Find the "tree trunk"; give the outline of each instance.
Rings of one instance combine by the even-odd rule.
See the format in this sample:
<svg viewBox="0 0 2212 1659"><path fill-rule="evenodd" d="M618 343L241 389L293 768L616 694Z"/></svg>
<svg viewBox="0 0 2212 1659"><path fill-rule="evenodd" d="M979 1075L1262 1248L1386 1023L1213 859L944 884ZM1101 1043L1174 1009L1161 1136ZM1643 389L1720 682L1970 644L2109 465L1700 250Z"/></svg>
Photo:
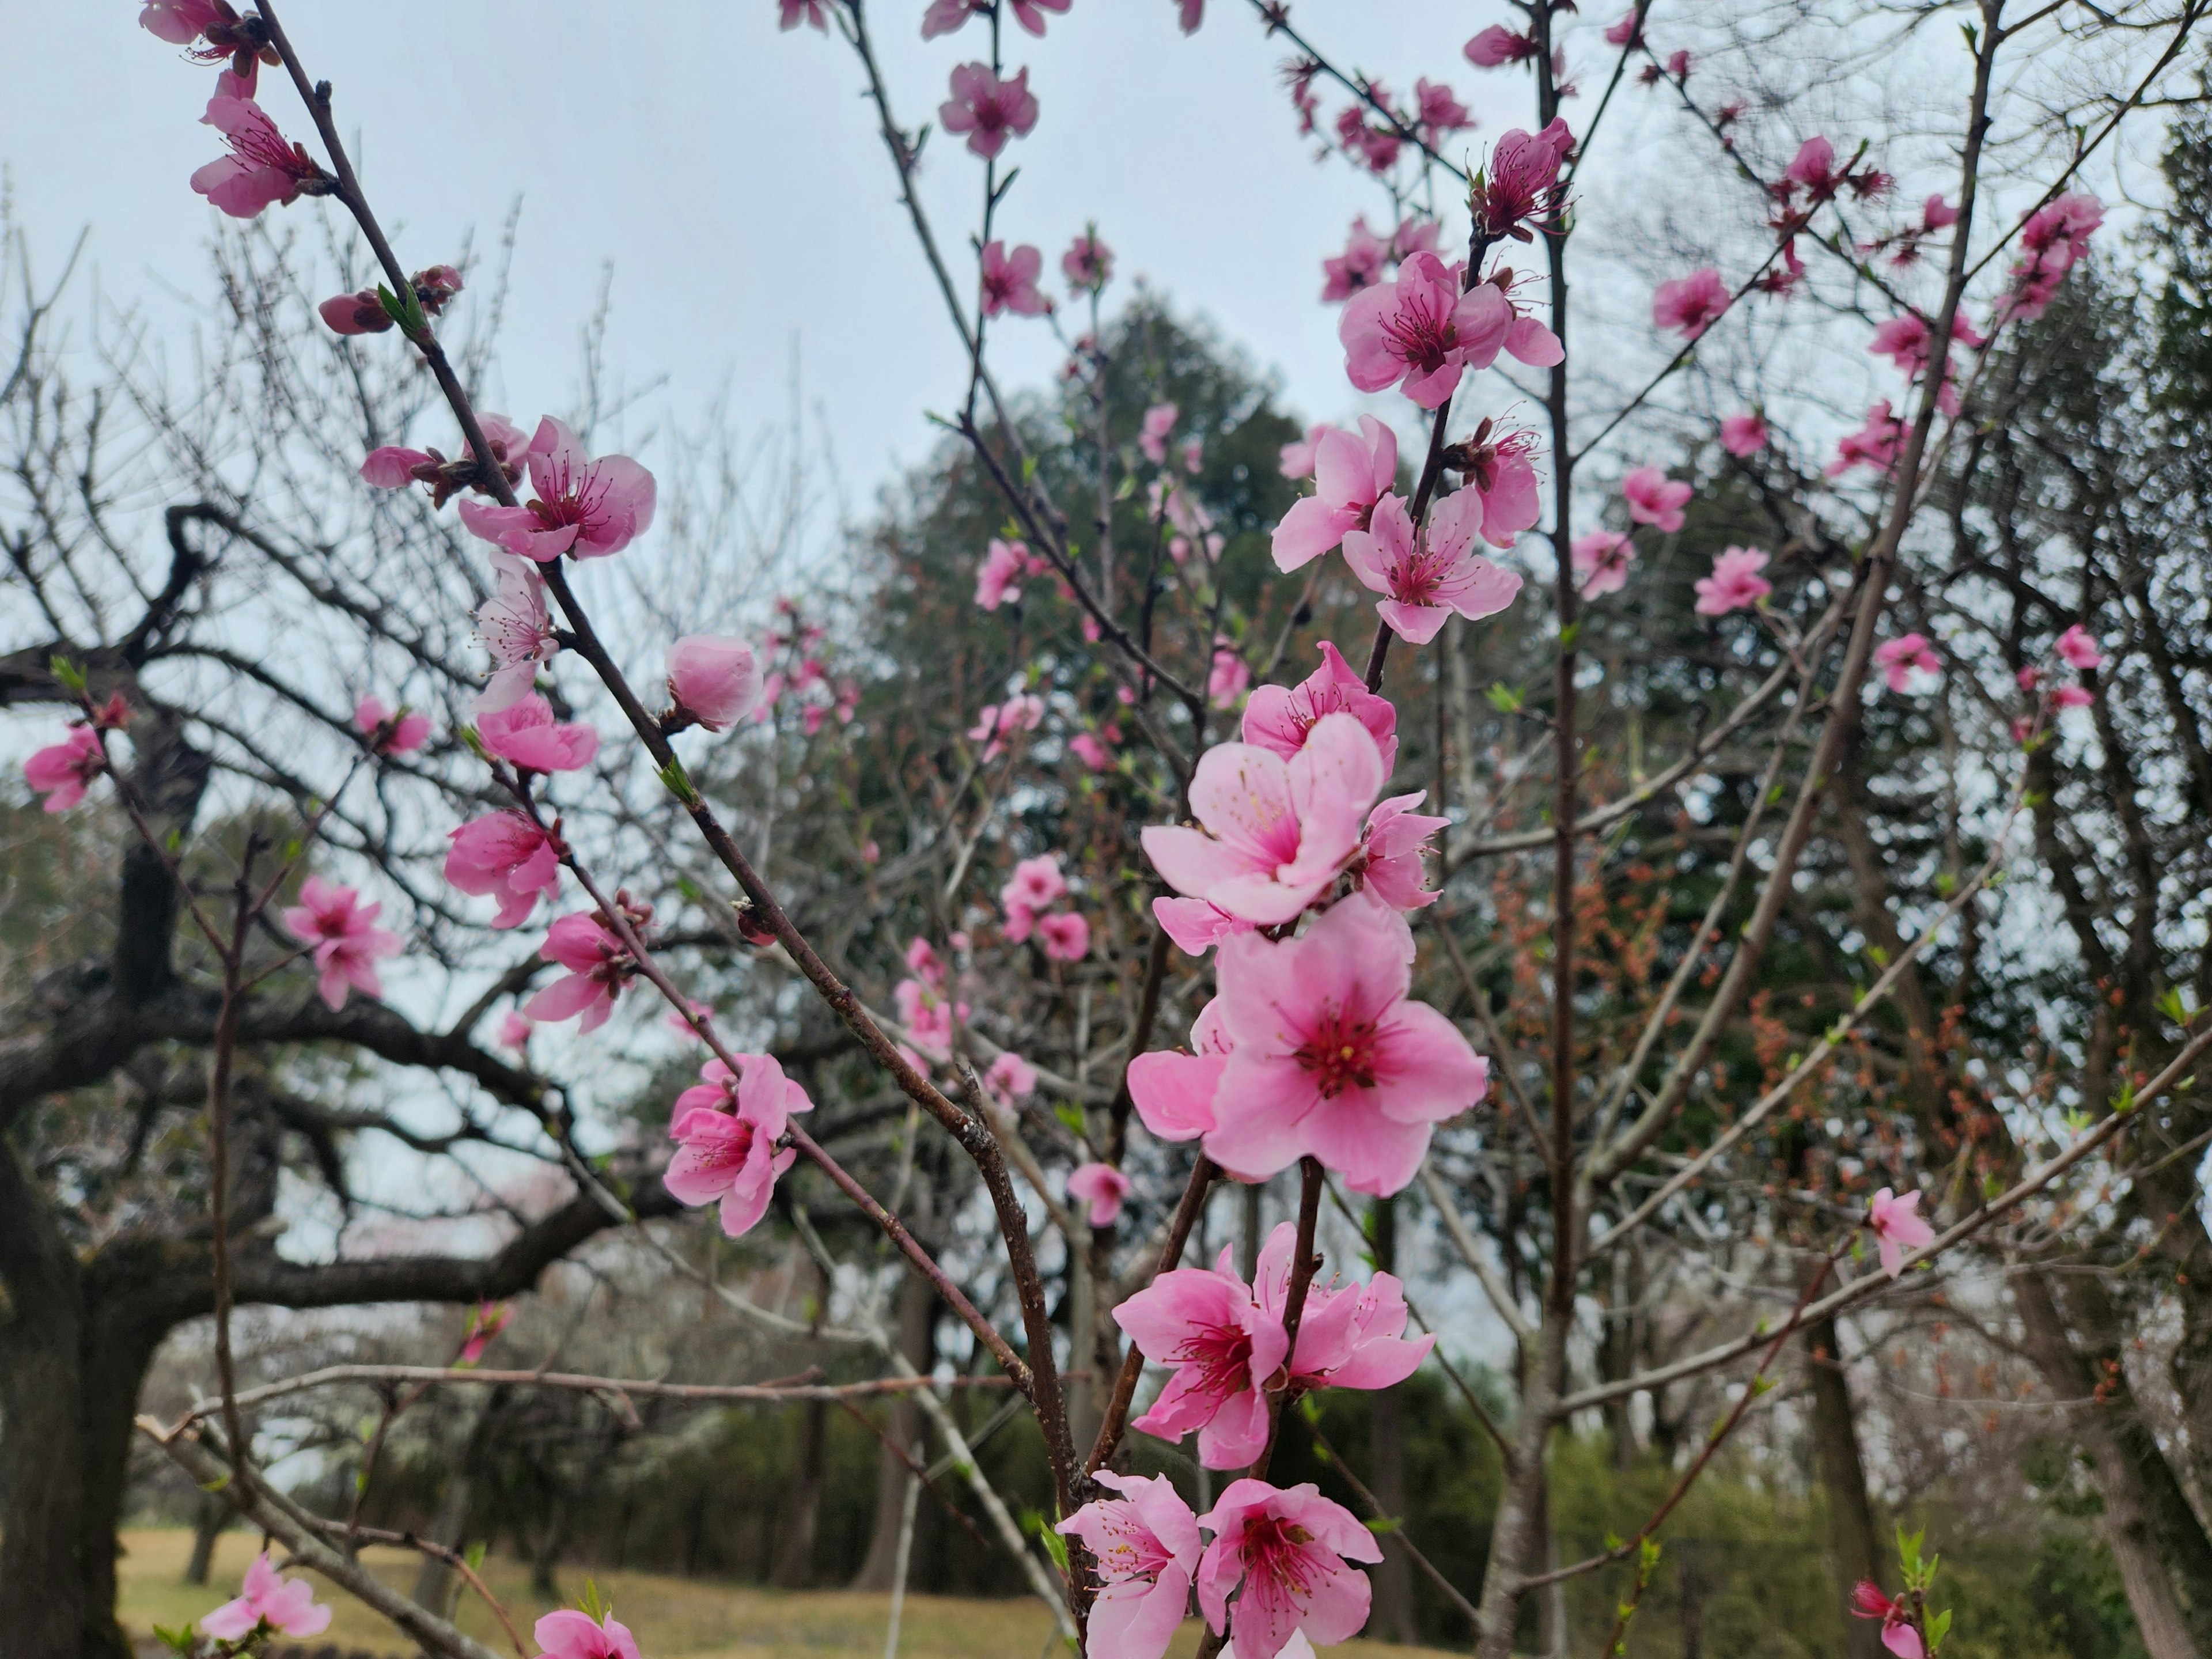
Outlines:
<svg viewBox="0 0 2212 1659"><path fill-rule="evenodd" d="M195 1508L193 1546L181 1582L191 1586L204 1586L209 1583L215 1548L220 1536L234 1518L233 1510L219 1496L202 1494Z"/></svg>
<svg viewBox="0 0 2212 1659"><path fill-rule="evenodd" d="M489 1399L475 1414L442 1493L438 1513L427 1534L431 1540L465 1553L478 1489L495 1437L511 1395L507 1389L492 1389ZM447 1563L426 1553L422 1558L412 1597L416 1604L443 1617L448 1616L456 1577Z"/></svg>
<svg viewBox="0 0 2212 1659"><path fill-rule="evenodd" d="M1370 1486L1385 1515L1404 1523L1407 1498L1403 1402L1401 1385L1378 1390L1369 1395ZM1373 1613L1367 1635L1386 1640L1409 1644L1418 1639L1412 1566L1397 1533L1388 1533L1381 1540L1384 1559L1372 1570ZM1376 1271L1395 1273L1397 1232L1395 1201L1378 1198L1372 1206L1372 1248Z"/></svg>
<svg viewBox="0 0 2212 1659"><path fill-rule="evenodd" d="M905 1490L911 1471L889 1443L880 1449L872 1534L866 1556L850 1588L887 1592L894 1584ZM926 1376L933 1366L936 1298L928 1281L910 1269L902 1276L896 1307L898 1346L909 1362ZM924 1430L920 1408L902 1395L892 1406L890 1440L902 1447L923 1442Z"/></svg>
<svg viewBox="0 0 2212 1659"><path fill-rule="evenodd" d="M1830 1554L1836 1587L1833 1604L1843 1624L1842 1649L1849 1659L1881 1659L1881 1626L1875 1621L1850 1617L1847 1611L1851 1588L1862 1579L1881 1580L1880 1547L1835 1322L1829 1319L1807 1324L1804 1333L1812 1393L1812 1426L1827 1513Z"/></svg>
<svg viewBox="0 0 2212 1659"><path fill-rule="evenodd" d="M2032 1268L2015 1278L2013 1287L2029 1351L2059 1400L2072 1402L2066 1410L2089 1463L2104 1509L2103 1529L2150 1659L2200 1659L2201 1653L2159 1547L2154 1512L2161 1503L2187 1503L2133 1405L2120 1372L2117 1395L2109 1374L2101 1398L2090 1365L2075 1349L2048 1278Z"/></svg>
<svg viewBox="0 0 2212 1659"><path fill-rule="evenodd" d="M800 1407L800 1429L793 1479L789 1515L778 1536L771 1571L771 1583L779 1587L795 1589L809 1588L812 1580L814 1552L818 1527L823 1486L828 1401L812 1399Z"/></svg>

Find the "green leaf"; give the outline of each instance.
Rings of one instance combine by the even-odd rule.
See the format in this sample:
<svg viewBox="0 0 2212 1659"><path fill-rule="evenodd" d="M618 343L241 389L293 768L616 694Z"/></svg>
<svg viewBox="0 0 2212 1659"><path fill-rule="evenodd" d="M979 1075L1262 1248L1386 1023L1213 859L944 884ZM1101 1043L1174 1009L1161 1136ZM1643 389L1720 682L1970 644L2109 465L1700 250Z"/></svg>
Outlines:
<svg viewBox="0 0 2212 1659"><path fill-rule="evenodd" d="M489 1540L478 1540L466 1551L464 1558L469 1568L472 1572L479 1570L483 1565Z"/></svg>
<svg viewBox="0 0 2212 1659"><path fill-rule="evenodd" d="M1887 950L1879 945L1869 942L1863 947L1866 955L1878 966L1886 968L1889 964L1890 956Z"/></svg>
<svg viewBox="0 0 2212 1659"><path fill-rule="evenodd" d="M1501 682L1493 684L1486 694L1488 702L1494 709L1502 714L1512 714L1519 712L1523 706L1524 694L1517 688L1510 688Z"/></svg>
<svg viewBox="0 0 2212 1659"><path fill-rule="evenodd" d="M699 805L700 798L679 758L672 757L658 775L665 787L681 802L688 807Z"/></svg>
<svg viewBox="0 0 2212 1659"><path fill-rule="evenodd" d="M1054 1530L1040 1512L1031 1509L1024 1509L1021 1516L1023 1528L1036 1537L1064 1578L1070 1573L1070 1562L1065 1539Z"/></svg>
<svg viewBox="0 0 2212 1659"><path fill-rule="evenodd" d="M1939 1647L1948 1633L1952 1621L1952 1610L1945 1609L1926 1614L1927 1631L1930 1649Z"/></svg>
<svg viewBox="0 0 2212 1659"><path fill-rule="evenodd" d="M1581 622L1577 621L1559 630L1558 642L1561 651L1571 651L1582 629Z"/></svg>
<svg viewBox="0 0 2212 1659"><path fill-rule="evenodd" d="M59 684L75 696L82 696L87 693L88 682L85 673L78 665L65 657L58 654L50 659L50 672Z"/></svg>
<svg viewBox="0 0 2212 1659"><path fill-rule="evenodd" d="M604 1601L594 1579L587 1577L583 1592L578 1597L575 1605L577 1609L593 1620L603 1623L605 1619L612 1610L611 1604Z"/></svg>
<svg viewBox="0 0 2212 1659"><path fill-rule="evenodd" d="M1401 1527L1401 1521L1395 1517L1377 1517L1369 1519L1364 1523L1368 1530L1377 1534L1386 1534L1398 1532Z"/></svg>
<svg viewBox="0 0 2212 1659"><path fill-rule="evenodd" d="M1935 885L1937 895L1948 900L1955 894L1959 885L1956 877L1948 872L1940 872L1936 878Z"/></svg>
<svg viewBox="0 0 2212 1659"><path fill-rule="evenodd" d="M1072 1103L1063 1101L1056 1104L1054 1109L1055 1117L1079 1136L1086 1133L1087 1124L1084 1112L1080 1107Z"/></svg>
<svg viewBox="0 0 2212 1659"><path fill-rule="evenodd" d="M155 1638L178 1654L190 1656L194 1650L198 1638L190 1626L172 1628L156 1625L152 1628Z"/></svg>

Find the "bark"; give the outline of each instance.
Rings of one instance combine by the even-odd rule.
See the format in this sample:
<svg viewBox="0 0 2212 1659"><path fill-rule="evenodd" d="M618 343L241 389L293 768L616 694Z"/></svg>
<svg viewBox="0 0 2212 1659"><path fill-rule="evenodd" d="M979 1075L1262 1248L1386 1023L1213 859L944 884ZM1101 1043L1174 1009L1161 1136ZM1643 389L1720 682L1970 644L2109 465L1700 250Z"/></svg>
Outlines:
<svg viewBox="0 0 2212 1659"><path fill-rule="evenodd" d="M2103 1395L2098 1394L2100 1380L2075 1346L2050 1278L2033 1267L2014 1279L2014 1293L2029 1351L2066 1410L2103 1504L2102 1528L2150 1659L2200 1659L2203 1651L2160 1552L2156 1513L2187 1503L2126 1389L2124 1371L2106 1374Z"/></svg>
<svg viewBox="0 0 2212 1659"><path fill-rule="evenodd" d="M811 1400L800 1410L800 1422L788 1516L778 1533L770 1582L779 1588L800 1589L811 1587L823 1489L828 1402Z"/></svg>
<svg viewBox="0 0 2212 1659"><path fill-rule="evenodd" d="M868 1552L850 1588L887 1592L893 1585L896 1567L902 1507L910 1470L890 1443L879 1454L873 1528ZM926 1375L934 1365L935 1294L926 1279L910 1270L902 1276L896 1309L898 1346L911 1364ZM912 1447L924 1441L924 1429L920 1408L902 1395L891 1407L889 1437L899 1446Z"/></svg>
<svg viewBox="0 0 2212 1659"><path fill-rule="evenodd" d="M228 1528L234 1516L229 1505L216 1495L202 1494L197 1503L194 1521L194 1544L183 1575L183 1583L203 1587L209 1583L215 1548L222 1533Z"/></svg>
<svg viewBox="0 0 2212 1659"><path fill-rule="evenodd" d="M1405 1522L1407 1492L1402 1384L1376 1391L1370 1397L1370 1452L1371 1487L1384 1515ZM1371 1571L1373 1615L1366 1634L1381 1639L1408 1644L1418 1639L1412 1564L1401 1544L1401 1534L1387 1533L1381 1540L1384 1559ZM1376 1200L1372 1211L1372 1246L1376 1272L1396 1272L1397 1215L1393 1200Z"/></svg>
<svg viewBox="0 0 2212 1659"><path fill-rule="evenodd" d="M1861 1580L1882 1578L1879 1536L1871 1504L1836 1324L1830 1319L1807 1324L1804 1333L1812 1393L1812 1426L1827 1516L1830 1557L1835 1583L1833 1603L1841 1623L1842 1650L1849 1659L1883 1659L1879 1623L1850 1617L1846 1612L1852 1587Z"/></svg>
<svg viewBox="0 0 2212 1659"><path fill-rule="evenodd" d="M479 1506L477 1501L493 1445L512 1394L503 1388L495 1389L472 1416L459 1456L455 1461L441 1496L438 1513L428 1534L431 1540L465 1554L470 1540L470 1522ZM447 1563L426 1553L422 1559L412 1598L416 1604L443 1618L449 1618L456 1577Z"/></svg>

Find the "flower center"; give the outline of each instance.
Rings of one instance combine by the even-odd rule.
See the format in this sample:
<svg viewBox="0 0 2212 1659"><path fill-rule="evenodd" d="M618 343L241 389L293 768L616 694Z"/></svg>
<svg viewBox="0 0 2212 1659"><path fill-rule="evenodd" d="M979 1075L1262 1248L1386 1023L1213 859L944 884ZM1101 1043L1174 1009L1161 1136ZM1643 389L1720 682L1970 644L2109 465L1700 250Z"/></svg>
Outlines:
<svg viewBox="0 0 2212 1659"><path fill-rule="evenodd" d="M1442 368L1457 343L1451 311L1438 303L1437 296L1425 291L1410 292L1401 283L1397 308L1382 325L1395 354L1412 368L1429 374Z"/></svg>
<svg viewBox="0 0 2212 1659"><path fill-rule="evenodd" d="M1318 1091L1326 1098L1334 1098L1350 1089L1372 1089L1377 1080L1377 1030L1374 1021L1350 1019L1344 1012L1330 1008L1311 1027L1304 1044L1294 1051L1293 1057L1311 1077Z"/></svg>
<svg viewBox="0 0 2212 1659"><path fill-rule="evenodd" d="M1200 1375L1195 1391L1214 1400L1224 1400L1244 1389L1249 1380L1252 1344L1249 1334L1240 1328L1219 1326L1196 1330L1171 1355L1173 1364L1196 1367Z"/></svg>

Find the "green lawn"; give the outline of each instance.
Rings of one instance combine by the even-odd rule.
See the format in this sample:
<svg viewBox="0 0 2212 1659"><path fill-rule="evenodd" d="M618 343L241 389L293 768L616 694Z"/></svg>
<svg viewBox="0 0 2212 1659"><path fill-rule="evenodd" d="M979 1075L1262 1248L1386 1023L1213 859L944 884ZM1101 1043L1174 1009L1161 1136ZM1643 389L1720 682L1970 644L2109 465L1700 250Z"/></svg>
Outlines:
<svg viewBox="0 0 2212 1659"><path fill-rule="evenodd" d="M632 1572L593 1575L603 1594L636 1635L646 1659L880 1659L886 1632L889 1596L842 1591L784 1592ZM125 1532L120 1569L122 1620L133 1633L191 1622L232 1594L258 1540L235 1530L220 1540L211 1584L203 1590L179 1583L191 1539L182 1530L144 1529ZM901 1654L907 1659L1032 1659L1043 1653L1051 1626L1047 1611L1035 1601L990 1601L909 1595L902 1621ZM315 1641L401 1657L412 1650L381 1617L319 1581L317 1599L333 1603L337 1613L329 1633ZM546 1608L529 1595L524 1565L495 1557L483 1573L527 1638L529 1626ZM386 1582L411 1585L417 1559L397 1551L373 1550L364 1557ZM509 1651L488 1610L470 1597L459 1621L471 1633L501 1652ZM1427 1650L1354 1642L1338 1650L1348 1659L1413 1658ZM1176 1659L1190 1659L1200 1626L1188 1621L1175 1650ZM580 1590L585 1574L573 1567L563 1572L563 1588Z"/></svg>

